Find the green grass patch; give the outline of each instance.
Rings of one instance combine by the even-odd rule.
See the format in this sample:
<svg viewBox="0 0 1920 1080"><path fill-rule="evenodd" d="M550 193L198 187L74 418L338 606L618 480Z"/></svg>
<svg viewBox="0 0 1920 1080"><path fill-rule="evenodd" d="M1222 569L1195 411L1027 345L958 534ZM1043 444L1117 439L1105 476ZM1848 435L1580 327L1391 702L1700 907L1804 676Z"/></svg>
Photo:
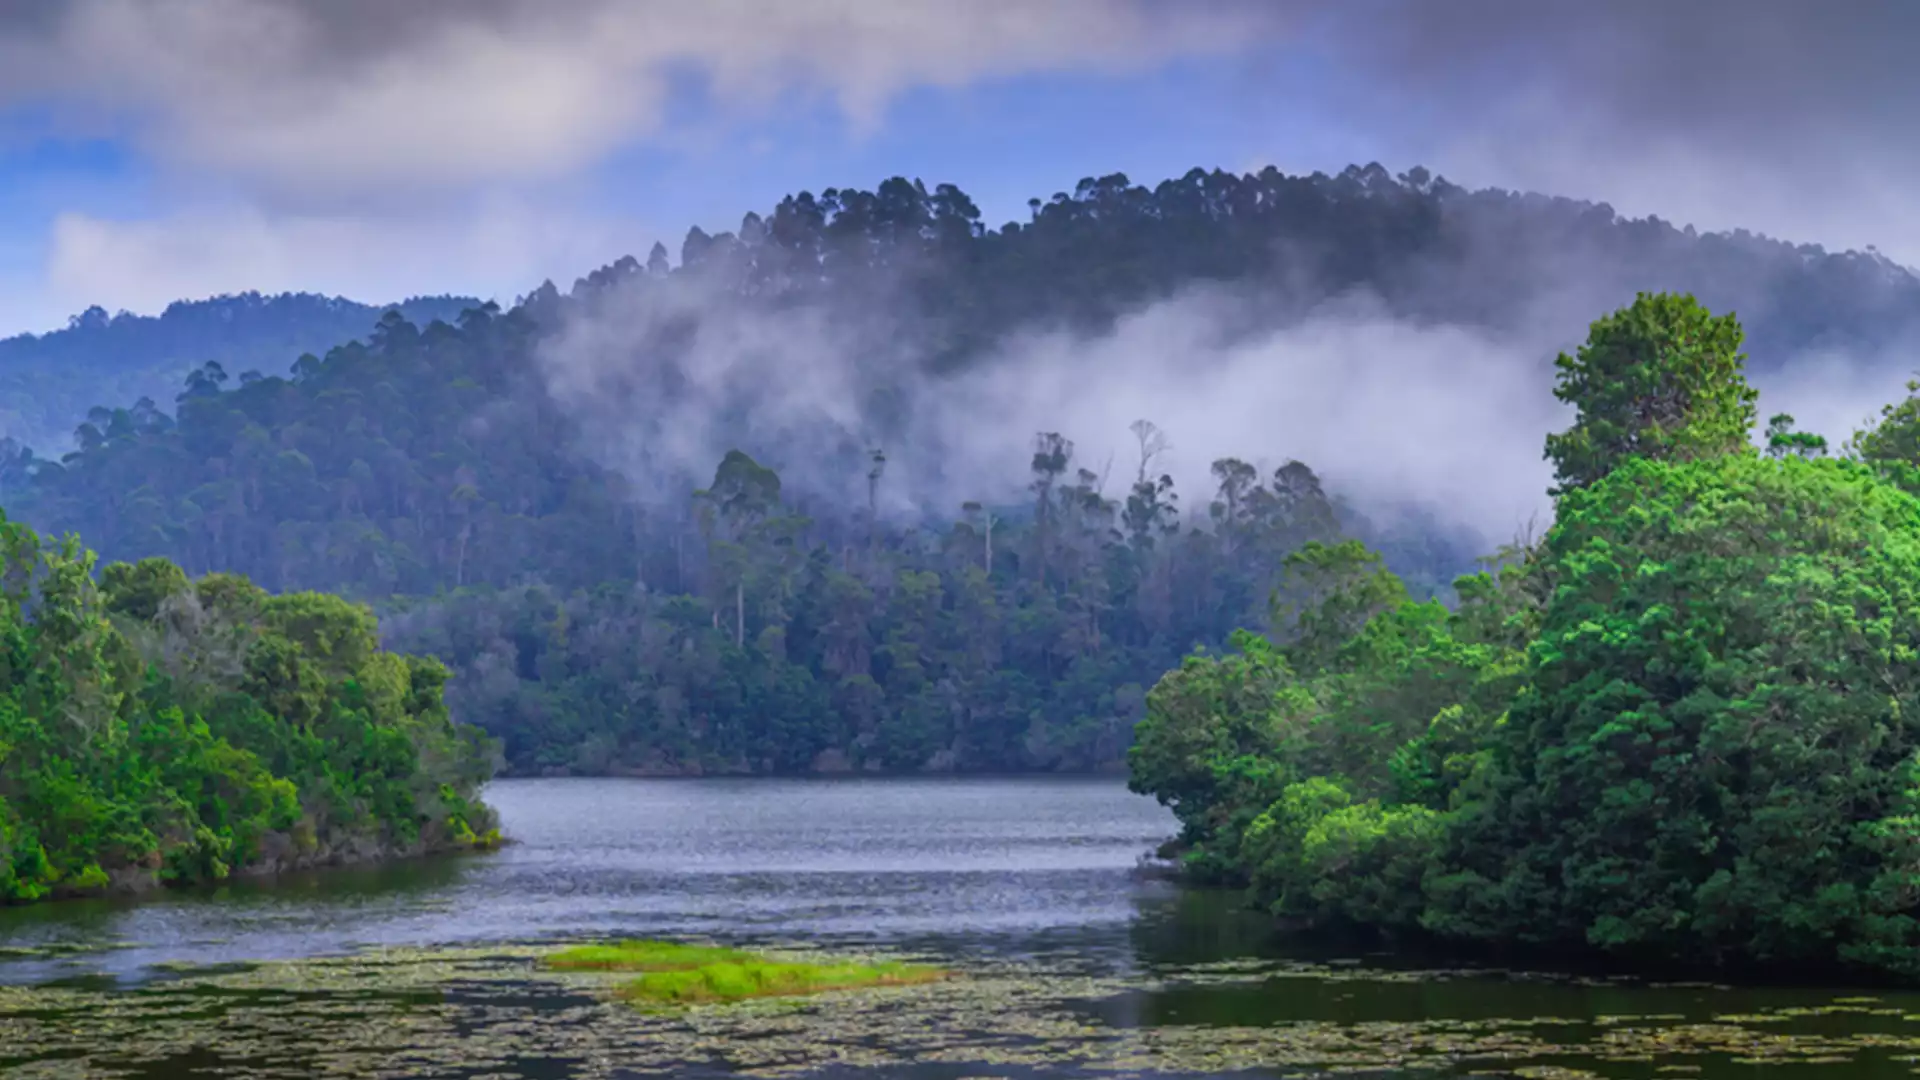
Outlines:
<svg viewBox="0 0 1920 1080"><path fill-rule="evenodd" d="M620 986L615 993L627 1000L644 1005L669 1006L735 1002L751 999L794 996L873 987L917 985L944 979L948 973L935 968L898 962L863 963L848 961L816 962L780 960L728 948L649 941L625 941L612 944L569 948L547 958L546 965L557 970L635 972L639 977Z"/></svg>
<svg viewBox="0 0 1920 1080"><path fill-rule="evenodd" d="M664 972L691 970L707 965L744 962L761 959L750 953L723 947L645 940L628 940L608 944L580 946L563 950L546 958L546 966L558 970L585 971Z"/></svg>

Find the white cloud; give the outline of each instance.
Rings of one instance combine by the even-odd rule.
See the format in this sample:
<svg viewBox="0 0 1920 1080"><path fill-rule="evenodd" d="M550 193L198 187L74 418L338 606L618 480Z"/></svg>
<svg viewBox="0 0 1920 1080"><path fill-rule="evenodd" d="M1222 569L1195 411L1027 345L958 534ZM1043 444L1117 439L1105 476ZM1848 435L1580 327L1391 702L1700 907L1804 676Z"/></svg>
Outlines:
<svg viewBox="0 0 1920 1080"><path fill-rule="evenodd" d="M209 210L150 220L120 221L65 214L55 222L40 303L49 317L28 322L49 323L89 304L150 313L177 299L241 291L317 291L376 302L424 293L464 293L509 301L550 276L564 288L581 272L648 245L652 233L639 222L571 216L548 207L497 199L474 212L397 217L268 215L255 210Z"/></svg>
<svg viewBox="0 0 1920 1080"><path fill-rule="evenodd" d="M70 0L0 22L0 104L51 100L72 115L127 127L151 152L191 169L212 169L277 195L311 202L451 184L533 181L566 175L620 146L660 132L673 78L696 74L722 105L764 106L789 95L829 95L859 125L871 126L894 94L915 86L950 87L1025 72L1118 68L1240 46L1273 19L1256 4L1151 0L816 0L800 3L721 0L409 0Z"/></svg>
<svg viewBox="0 0 1920 1080"><path fill-rule="evenodd" d="M1010 452L995 473L1020 477L1025 433L1054 429L1075 439L1084 463L1114 462L1113 490L1124 492L1134 469L1129 423L1148 418L1167 433L1173 445L1157 467L1173 475L1190 511L1201 513L1214 487L1209 466L1220 457L1237 456L1262 465L1266 475L1290 457L1307 462L1338 492L1369 506L1423 504L1442 517L1504 540L1547 509L1551 470L1542 456L1544 434L1564 424L1567 410L1552 397L1551 351L1539 342L1516 342L1463 326L1420 326L1361 308L1328 308L1298 324L1223 342L1221 304L1201 294L1156 305L1095 338L1050 333L1010 348L993 367L965 377L941 394L954 421L971 427L992 416Z"/></svg>
<svg viewBox="0 0 1920 1080"><path fill-rule="evenodd" d="M770 312L680 282L626 287L568 323L540 352L552 392L585 424L591 450L646 489L679 490L684 476L702 478L743 437L800 488L864 499L865 447L880 443L889 457L881 498L897 512L950 514L966 499L1024 501L1035 433L1059 432L1077 443L1076 464L1098 471L1111 462L1107 494L1124 496L1136 470L1130 424L1147 418L1166 432L1173 446L1155 468L1172 474L1187 512L1201 515L1216 486L1209 469L1216 458L1241 457L1269 474L1291 457L1306 461L1339 492L1370 508L1424 504L1439 516L1503 541L1547 509L1551 472L1542 455L1544 433L1564 424L1566 409L1552 397L1551 347L1457 326L1415 325L1358 301L1330 304L1296 324L1262 330L1257 300L1205 289L1147 307L1099 335L1040 330L1009 339L956 377L919 375L915 333L892 321L888 302ZM877 385L905 411L900 431L881 435L865 412Z"/></svg>

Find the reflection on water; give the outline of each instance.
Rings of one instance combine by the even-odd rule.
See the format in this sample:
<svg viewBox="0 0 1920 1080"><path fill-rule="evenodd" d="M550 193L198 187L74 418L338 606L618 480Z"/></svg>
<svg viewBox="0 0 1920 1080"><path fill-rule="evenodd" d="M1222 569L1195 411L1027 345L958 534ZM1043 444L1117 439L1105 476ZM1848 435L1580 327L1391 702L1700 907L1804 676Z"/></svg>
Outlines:
<svg viewBox="0 0 1920 1080"><path fill-rule="evenodd" d="M1136 858L1173 830L1167 813L1111 780L511 780L490 791L516 844L492 855L323 874L124 902L97 901L0 910L0 1072L28 1076L375 1075L564 1077L796 1072L851 1077L1310 1074L1330 1069L1375 1074L1601 1076L1909 1075L1920 1055L1920 997L1826 989L1750 989L1466 971L1327 941L1287 939L1228 895L1184 890L1135 876ZM717 1010L689 1018L640 1018L589 985L558 984L536 970L528 943L607 934L711 936L756 943L881 950L935 959L967 975L946 987L765 1012Z"/></svg>
<svg viewBox="0 0 1920 1080"><path fill-rule="evenodd" d="M960 948L1086 950L1120 960L1138 904L1171 889L1134 881L1139 855L1173 830L1166 811L1108 778L862 780L519 780L498 782L488 791L514 844L494 854L305 875L128 901L90 901L0 910L0 948L25 949L67 945L111 946L111 951L60 958L60 965L129 976L157 964L323 955L372 946L427 946L611 934L697 934L772 941L802 935L814 941L953 943ZM42 978L46 962L0 964L0 979Z"/></svg>

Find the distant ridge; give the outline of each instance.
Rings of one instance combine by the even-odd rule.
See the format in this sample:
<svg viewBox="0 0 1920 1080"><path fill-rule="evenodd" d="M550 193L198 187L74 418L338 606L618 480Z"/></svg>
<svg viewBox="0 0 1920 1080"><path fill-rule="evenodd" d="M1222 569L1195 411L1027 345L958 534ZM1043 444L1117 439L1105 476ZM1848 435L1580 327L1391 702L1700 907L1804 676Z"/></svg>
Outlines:
<svg viewBox="0 0 1920 1080"><path fill-rule="evenodd" d="M299 355L365 338L382 312L396 305L408 319L424 324L438 318L450 321L479 301L455 296L418 297L387 305L366 304L342 297L305 293L263 294L253 291L171 303L160 315L112 314L96 305L70 318L66 328L39 334L27 333L0 339L0 434L53 458L71 447L73 430L94 405L127 405L145 396L168 408L188 372L211 360L236 376L249 370L282 375Z"/></svg>

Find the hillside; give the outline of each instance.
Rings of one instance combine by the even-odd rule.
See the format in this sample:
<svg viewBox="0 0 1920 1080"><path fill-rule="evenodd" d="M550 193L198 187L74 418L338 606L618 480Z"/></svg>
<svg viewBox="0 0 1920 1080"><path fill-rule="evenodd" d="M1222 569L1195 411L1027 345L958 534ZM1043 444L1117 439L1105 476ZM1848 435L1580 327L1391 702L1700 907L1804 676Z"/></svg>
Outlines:
<svg viewBox="0 0 1920 1080"><path fill-rule="evenodd" d="M73 433L91 408L132 403L143 397L169 405L188 371L211 361L236 377L248 371L281 373L302 352L320 351L364 335L383 309L340 298L301 293L267 296L250 292L171 304L159 316L112 314L97 306L71 318L67 328L43 334L26 334L0 339L0 435L52 457L72 448ZM473 302L448 296L406 300L398 309L414 320L450 319Z"/></svg>
<svg viewBox="0 0 1920 1080"><path fill-rule="evenodd" d="M1116 762L1152 681L1194 645L1221 646L1236 626L1264 627L1283 556L1308 540L1360 535L1425 595L1497 541L1425 518L1345 502L1277 440L1213 462L1206 490L1182 490L1158 469L1155 429L1138 429L1138 454L1114 463L1074 454L1075 431L1013 431L967 411L957 390L1031 333L1097 334L1154 302L1203 290L1234 298L1222 335L1296 323L1325 303L1365 291L1382 318L1512 335L1544 325L1563 338L1640 289L1676 289L1743 316L1757 370L1823 347L1879 355L1917 328L1920 280L1882 258L1620 219L1603 205L1456 187L1418 171L1396 178L1375 166L1330 177L1195 172L1149 189L1109 176L1033 204L1030 221L989 229L961 190L892 179L875 190L796 195L723 235L690 231L675 262L665 248L594 271L564 294L549 283L511 311L471 306L446 323L385 314L367 337L236 381L231 364L192 372L174 414L150 405L101 412L64 462L16 457L0 465L0 498L42 529L81 531L111 559L166 555L193 571L240 570L272 590L337 589L383 606L389 644L434 652L454 667L453 709L503 736L511 765L524 770L789 770L813 767L1088 768Z"/></svg>

